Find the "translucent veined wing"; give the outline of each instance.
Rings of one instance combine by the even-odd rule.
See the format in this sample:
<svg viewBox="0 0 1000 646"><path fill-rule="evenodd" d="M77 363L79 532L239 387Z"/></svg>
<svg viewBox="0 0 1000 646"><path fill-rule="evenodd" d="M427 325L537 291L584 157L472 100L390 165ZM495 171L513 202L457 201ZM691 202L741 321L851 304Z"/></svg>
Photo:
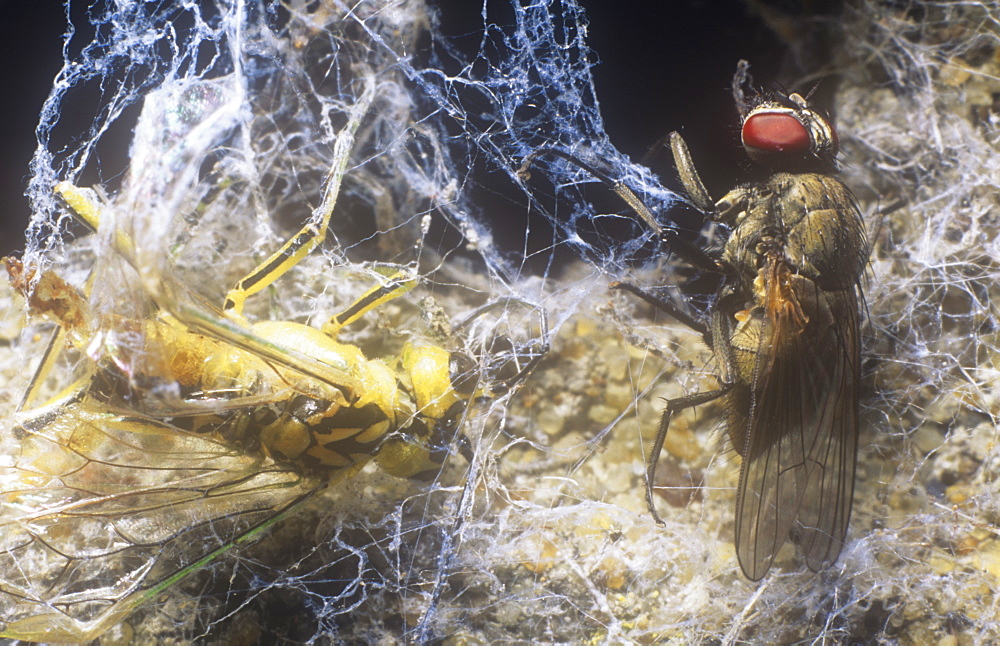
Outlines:
<svg viewBox="0 0 1000 646"><path fill-rule="evenodd" d="M737 498L735 541L740 565L748 579L758 580L767 572L777 552L791 533L796 536L813 571L837 559L844 543L852 503L858 429L858 384L860 357L857 291L853 288L825 291L806 278L791 274L781 261L772 261L775 279L764 296L765 312L761 312L760 331L744 437L743 461Z"/></svg>
<svg viewBox="0 0 1000 646"><path fill-rule="evenodd" d="M109 409L89 399L81 389L43 407L14 416L1 431L6 457L0 469L0 583L0 635L32 640L77 641L94 639L156 593L278 520L299 502L327 484L273 464L265 458L226 446L205 436L189 433L159 419Z"/></svg>

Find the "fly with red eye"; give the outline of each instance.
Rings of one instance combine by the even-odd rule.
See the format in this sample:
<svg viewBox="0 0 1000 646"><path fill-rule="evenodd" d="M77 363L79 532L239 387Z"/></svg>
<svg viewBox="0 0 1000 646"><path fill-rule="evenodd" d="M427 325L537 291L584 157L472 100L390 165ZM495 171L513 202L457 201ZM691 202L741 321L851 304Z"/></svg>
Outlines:
<svg viewBox="0 0 1000 646"><path fill-rule="evenodd" d="M691 311L686 302L662 299L658 294L625 282L611 286L632 293L700 333L720 362L719 388L667 401L646 467L646 501L652 517L661 524L652 496L657 463L674 414L719 399L728 413L724 428L741 462L735 517L735 546L740 567L747 578L758 581L769 571L781 546L790 538L797 544L809 568L816 571L835 562L845 544L852 504L859 425L860 312L862 275L867 264L868 245L861 213L849 189L835 177L838 142L833 125L800 95L765 95L752 90L747 63L741 61L733 81L733 95L742 117L742 139L749 158L766 172L761 180L737 186L716 202L709 197L683 139L675 132L669 137L675 164L690 203L729 233L720 253L707 252L664 228L633 191L598 168L558 149L541 149L523 161L522 178L537 155L552 154L582 167L615 191L680 258L703 272L718 274L720 284L707 314Z"/></svg>

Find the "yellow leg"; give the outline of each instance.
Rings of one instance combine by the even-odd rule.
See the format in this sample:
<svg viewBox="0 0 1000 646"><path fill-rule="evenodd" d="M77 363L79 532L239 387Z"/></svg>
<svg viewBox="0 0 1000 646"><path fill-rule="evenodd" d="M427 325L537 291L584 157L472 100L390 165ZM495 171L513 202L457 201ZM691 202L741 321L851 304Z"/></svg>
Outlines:
<svg viewBox="0 0 1000 646"><path fill-rule="evenodd" d="M327 179L322 202L306 225L277 251L260 264L237 284L227 295L224 307L225 312L241 316L244 303L247 298L265 288L295 265L325 240L326 234L354 143L354 135L374 98L374 86L369 84L351 111L351 117L344 129L338 134L333 147L333 157L336 162Z"/></svg>
<svg viewBox="0 0 1000 646"><path fill-rule="evenodd" d="M244 304L248 297L262 290L295 266L324 240L332 209L331 204L331 211L322 213L319 223L308 223L277 251L270 256L236 284L227 294L223 310L241 317Z"/></svg>
<svg viewBox="0 0 1000 646"><path fill-rule="evenodd" d="M341 329L355 321L366 313L399 296L406 293L415 287L418 281L415 275L408 272L395 271L387 277L385 282L372 288L366 292L341 313L332 317L320 329L331 337L336 337Z"/></svg>
<svg viewBox="0 0 1000 646"><path fill-rule="evenodd" d="M75 218L96 232L99 227L103 206L93 190L80 188L67 181L63 181L56 185L54 191L66 202ZM131 238L126 234L117 230L113 242L115 248L133 267L135 263L135 249Z"/></svg>

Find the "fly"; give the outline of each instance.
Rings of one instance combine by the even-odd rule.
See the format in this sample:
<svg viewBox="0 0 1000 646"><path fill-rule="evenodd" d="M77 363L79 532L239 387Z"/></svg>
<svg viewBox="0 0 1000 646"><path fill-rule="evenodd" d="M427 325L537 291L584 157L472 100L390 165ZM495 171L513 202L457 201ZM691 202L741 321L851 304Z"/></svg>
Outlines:
<svg viewBox="0 0 1000 646"><path fill-rule="evenodd" d="M700 333L721 363L720 388L667 401L646 467L646 501L653 518L662 525L654 506L652 492L658 458L675 412L720 399L728 412L724 428L742 461L735 511L735 546L742 572L753 581L767 574L779 549L790 536L800 545L808 566L815 571L835 561L844 546L852 504L859 424L860 304L863 297L860 284L868 256L868 244L860 211L850 190L835 176L838 139L832 123L799 95L758 92L752 88L747 63L742 60L733 79L733 94L742 119L742 144L753 162L766 173L761 180L737 186L715 203L708 195L681 135L672 132L670 139L675 164L690 202L711 221L724 225L731 232L720 253L711 253L670 234L631 190L595 168L559 150L541 149L525 160L522 175L538 154L554 154L587 169L624 199L683 261L720 277L720 285L706 317L627 282L611 285L637 295Z"/></svg>

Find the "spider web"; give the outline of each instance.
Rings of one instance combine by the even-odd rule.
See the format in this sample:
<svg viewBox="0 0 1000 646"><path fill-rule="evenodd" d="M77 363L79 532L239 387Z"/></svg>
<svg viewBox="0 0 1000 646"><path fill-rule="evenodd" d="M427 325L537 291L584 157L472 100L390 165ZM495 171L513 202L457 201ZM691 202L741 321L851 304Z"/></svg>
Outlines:
<svg viewBox="0 0 1000 646"><path fill-rule="evenodd" d="M698 408L671 431L663 459L662 529L649 521L641 495L644 451L655 427L661 400L711 387L710 356L694 334L624 298L609 306L607 282L619 278L677 289L690 275L677 272L651 233L585 171L552 155L539 156L527 181L516 173L527 155L547 147L573 154L635 191L668 228L685 229L675 219L677 197L607 138L590 72L597 55L587 47L587 17L577 1L484 2L471 56L423 2L220 2L100 3L81 16L72 4L62 68L40 116L30 189L33 211L25 262L54 267L76 285L95 275L90 302L98 321L115 313L147 317L162 284L178 285L217 308L232 285L319 211L333 168L344 167L326 245L246 305L248 318L323 322L371 286L386 264L418 272L422 286L345 330L340 338L374 357L397 357L405 340L423 338L484 358L551 343L550 354L516 396L474 403L460 429L473 446L473 461L454 454L431 481L396 480L372 468L334 485L264 535L168 589L112 630L123 640L176 642L284 639L305 642L465 639L470 641L641 642L931 641L958 634L980 642L997 638L1000 565L997 422L998 144L1000 129L1000 13L989 3L858 3L823 28L838 41L829 69L839 76L833 107L843 146L844 180L859 195L875 245L868 279L862 446L850 540L837 563L820 574L807 573L789 552L760 586L743 581L733 556L731 520L737 465L712 431L722 411ZM97 234L87 236L56 200L51 187L63 180L101 188L107 205ZM11 411L44 344L29 327L2 351ZM91 360L71 351L49 380L55 393ZM135 272L114 248L119 230L135 241ZM489 199L515 205L516 221L497 220ZM5 455L15 454L17 441L4 423ZM501 303L449 333L448 329L490 303ZM540 311L548 313L548 331L538 329Z"/></svg>

